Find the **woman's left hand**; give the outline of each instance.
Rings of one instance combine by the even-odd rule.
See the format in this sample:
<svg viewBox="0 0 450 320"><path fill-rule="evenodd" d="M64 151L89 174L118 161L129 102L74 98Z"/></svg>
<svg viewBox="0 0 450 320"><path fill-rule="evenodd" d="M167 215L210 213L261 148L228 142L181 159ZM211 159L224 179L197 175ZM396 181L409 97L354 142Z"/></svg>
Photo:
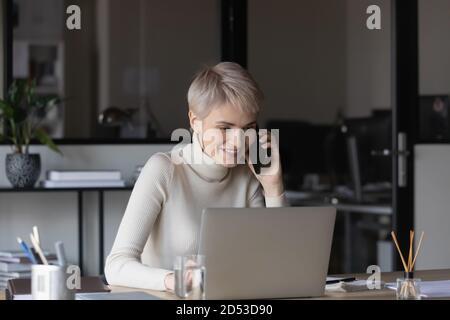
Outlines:
<svg viewBox="0 0 450 320"><path fill-rule="evenodd" d="M264 193L266 197L276 197L281 195L284 191L282 176L282 172L280 160L279 148L276 139L272 140L270 135L267 130L259 130L259 142L261 147L265 149L271 148L270 161L270 166L265 167L261 167L260 174L256 174L252 164L248 160L247 162L250 169L255 176L259 181L264 189Z"/></svg>

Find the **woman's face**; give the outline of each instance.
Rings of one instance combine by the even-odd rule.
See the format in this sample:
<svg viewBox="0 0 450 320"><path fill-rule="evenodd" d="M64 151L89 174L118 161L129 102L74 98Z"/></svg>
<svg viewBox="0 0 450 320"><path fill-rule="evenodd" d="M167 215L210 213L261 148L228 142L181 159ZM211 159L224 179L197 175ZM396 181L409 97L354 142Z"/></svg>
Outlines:
<svg viewBox="0 0 450 320"><path fill-rule="evenodd" d="M199 136L205 153L209 156L214 159L216 163L228 167L233 167L244 162L243 158L248 149L248 143L244 143L245 139L243 134L249 129L256 129L257 114L243 112L229 104L225 104L214 108L205 118L201 119L197 118L190 110L189 115L191 126Z"/></svg>

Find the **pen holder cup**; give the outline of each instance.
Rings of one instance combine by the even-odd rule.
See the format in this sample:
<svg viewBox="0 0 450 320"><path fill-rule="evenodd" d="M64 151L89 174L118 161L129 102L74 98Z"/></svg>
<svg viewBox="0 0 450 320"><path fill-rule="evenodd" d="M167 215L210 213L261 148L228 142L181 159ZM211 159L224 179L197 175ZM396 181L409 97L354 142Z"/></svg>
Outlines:
<svg viewBox="0 0 450 320"><path fill-rule="evenodd" d="M65 273L67 268L55 265L33 265L31 275L31 291L33 300L75 300L75 289L69 289L68 282L68 278L69 274Z"/></svg>
<svg viewBox="0 0 450 320"><path fill-rule="evenodd" d="M415 278L410 274L406 274L404 278L397 279L397 283L396 296L397 300L420 300L421 296L420 287L421 279Z"/></svg>

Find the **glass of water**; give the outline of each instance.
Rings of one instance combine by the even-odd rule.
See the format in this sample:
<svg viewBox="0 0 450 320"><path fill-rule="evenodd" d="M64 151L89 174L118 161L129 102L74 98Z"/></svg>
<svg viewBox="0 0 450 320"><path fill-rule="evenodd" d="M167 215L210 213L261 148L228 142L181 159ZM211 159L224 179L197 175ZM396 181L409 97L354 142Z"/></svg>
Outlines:
<svg viewBox="0 0 450 320"><path fill-rule="evenodd" d="M205 266L205 256L201 255L188 255L184 256L176 256L174 265L175 287L175 294L181 298L191 300L201 300L205 299L205 275L206 271Z"/></svg>

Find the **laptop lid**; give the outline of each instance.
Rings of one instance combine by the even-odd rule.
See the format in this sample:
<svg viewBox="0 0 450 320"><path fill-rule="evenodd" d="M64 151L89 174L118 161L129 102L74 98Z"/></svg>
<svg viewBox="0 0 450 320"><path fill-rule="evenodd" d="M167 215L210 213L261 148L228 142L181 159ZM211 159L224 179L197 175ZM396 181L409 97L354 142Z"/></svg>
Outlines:
<svg viewBox="0 0 450 320"><path fill-rule="evenodd" d="M311 297L323 295L325 286L334 227L336 212L334 207L283 207L281 208L208 208L203 211L200 237L199 254L205 254L206 276L206 286L205 290L207 299L245 299Z"/></svg>

